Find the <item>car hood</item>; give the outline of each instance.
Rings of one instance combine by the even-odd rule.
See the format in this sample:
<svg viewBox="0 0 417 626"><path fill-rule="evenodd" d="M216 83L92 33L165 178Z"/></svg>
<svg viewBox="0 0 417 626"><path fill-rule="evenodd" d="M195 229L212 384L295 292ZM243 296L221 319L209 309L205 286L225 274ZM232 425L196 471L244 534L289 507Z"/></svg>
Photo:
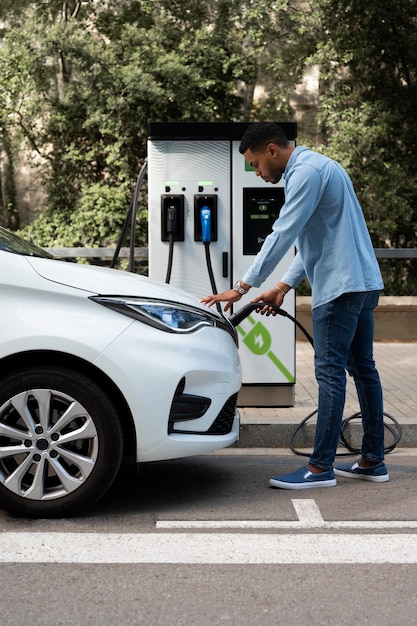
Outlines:
<svg viewBox="0 0 417 626"><path fill-rule="evenodd" d="M207 308L192 295L180 289L167 284L158 282L136 274L121 270L77 264L53 259L27 257L28 261L38 275L47 280L96 295L119 295L166 299L192 305L203 309Z"/></svg>

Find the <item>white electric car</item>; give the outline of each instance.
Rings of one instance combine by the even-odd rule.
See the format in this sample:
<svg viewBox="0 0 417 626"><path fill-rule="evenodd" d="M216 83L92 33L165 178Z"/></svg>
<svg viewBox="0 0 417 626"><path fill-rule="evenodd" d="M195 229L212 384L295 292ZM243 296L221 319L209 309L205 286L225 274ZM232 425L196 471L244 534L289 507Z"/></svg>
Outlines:
<svg viewBox="0 0 417 626"><path fill-rule="evenodd" d="M35 517L54 517L74 514L101 497L114 480L124 456L132 458L138 463L182 457L204 453L233 444L238 439L239 419L236 402L241 380L235 329L227 320L185 292L131 273L58 260L39 248L0 228L0 334L0 507L13 514Z"/></svg>

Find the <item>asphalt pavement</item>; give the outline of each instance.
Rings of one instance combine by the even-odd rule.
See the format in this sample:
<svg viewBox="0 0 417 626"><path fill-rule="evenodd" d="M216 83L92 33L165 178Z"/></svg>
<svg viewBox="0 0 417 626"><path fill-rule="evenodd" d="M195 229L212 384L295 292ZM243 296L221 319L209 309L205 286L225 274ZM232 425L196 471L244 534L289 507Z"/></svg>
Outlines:
<svg viewBox="0 0 417 626"><path fill-rule="evenodd" d="M312 445L315 427L315 413L317 406L317 386L314 375L313 350L310 344L304 341L296 341L296 369L295 402L293 407L239 407L241 418L241 436L237 448L288 448L291 442L294 447L303 451L308 451ZM374 342L374 357L383 386L386 431L385 436L385 446L417 448L417 342ZM359 447L361 434L360 417L350 417L358 415L359 407L355 387L352 380L348 375L344 418L346 422L344 432L346 442L354 450ZM310 415L311 416L296 433L297 426ZM266 386L265 394L269 393Z"/></svg>
<svg viewBox="0 0 417 626"><path fill-rule="evenodd" d="M313 369L313 352L309 343L299 342L296 346L295 406L278 408L241 407L242 427L240 445L201 456L141 465L140 472L121 473L104 497L84 514L74 518L50 520L14 518L0 511L3 544L0 550L2 585L0 606L1 626L39 626L152 625L201 626L216 624L271 626L326 623L347 626L357 623L385 626L407 626L417 623L415 583L417 563L416 501L417 409L417 343L375 343L375 356L384 388L385 412L395 418L402 428L402 438L389 460L390 481L383 484L340 478L335 488L297 492L269 488L269 477L292 471L301 465L300 460L288 451L289 440L297 424L316 409L317 390ZM355 388L349 379L345 415L350 416L358 412ZM296 441L306 446L315 426ZM387 438L391 437L394 423L387 418Z"/></svg>

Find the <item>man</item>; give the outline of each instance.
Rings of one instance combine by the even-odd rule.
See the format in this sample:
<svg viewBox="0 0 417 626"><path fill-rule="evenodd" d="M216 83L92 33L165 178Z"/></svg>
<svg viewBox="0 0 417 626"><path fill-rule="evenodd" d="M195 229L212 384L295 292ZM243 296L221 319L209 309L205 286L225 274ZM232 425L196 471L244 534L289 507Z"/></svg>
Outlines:
<svg viewBox="0 0 417 626"><path fill-rule="evenodd" d="M315 374L318 385L318 412L314 449L307 466L270 480L270 485L277 488L298 489L336 486L335 474L377 482L387 482L389 477L384 461L384 436L382 391L379 376L373 360L374 312L383 283L363 214L349 177L340 164L302 146L293 148L277 124L265 122L251 124L241 140L240 151L262 180L275 184L284 176L285 203L273 228L251 266L241 280L230 290L203 298L202 302L209 306L222 301L226 302L225 311L253 287L259 287L271 273L291 246L296 245L297 253L292 263L275 288L266 291L251 301L258 303L261 314L274 314L269 305L281 306L286 294L306 276L311 284ZM360 459L353 464L333 468L341 427L345 400L346 370L353 376L358 394L364 431Z"/></svg>

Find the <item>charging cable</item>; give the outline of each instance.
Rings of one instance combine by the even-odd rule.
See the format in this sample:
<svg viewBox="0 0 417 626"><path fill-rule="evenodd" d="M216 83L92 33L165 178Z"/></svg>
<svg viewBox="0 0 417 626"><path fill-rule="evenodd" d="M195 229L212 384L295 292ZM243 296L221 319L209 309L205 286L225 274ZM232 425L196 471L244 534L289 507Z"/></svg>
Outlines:
<svg viewBox="0 0 417 626"><path fill-rule="evenodd" d="M129 271L134 273L134 262L135 242L136 224L137 212L140 192L147 169L148 160L146 156L138 176L135 187L134 195L124 222L120 236L111 262L110 267L114 268L118 259L123 242L125 238L129 222L131 223Z"/></svg>
<svg viewBox="0 0 417 626"><path fill-rule="evenodd" d="M170 282L172 268L173 258L174 241L174 237L177 231L178 226L178 222L177 207L173 204L167 208L167 231L169 238L169 248L167 270L165 281L166 284Z"/></svg>
<svg viewBox="0 0 417 626"><path fill-rule="evenodd" d="M347 437L347 429L351 421L357 419L362 419L362 414L358 412L342 420L340 439L340 443L349 451L345 453L339 453L335 456L346 456L361 454L361 448L355 446L348 442ZM402 433L401 424L391 415L384 411L383 416L388 419L391 423L384 422L384 427L390 434L392 438L392 443L383 450L387 454L395 448L401 439ZM229 320L235 328L254 310L262 308L263 304L261 301L257 303L249 303L230 316ZM311 455L296 448L294 442L297 435L308 421L319 411L316 409L306 416L296 427L291 437L289 445L292 452L298 455L308 457ZM313 338L297 319L292 316L286 311L274 305L269 305L274 310L276 314L289 318L303 333L313 348L314 348Z"/></svg>

